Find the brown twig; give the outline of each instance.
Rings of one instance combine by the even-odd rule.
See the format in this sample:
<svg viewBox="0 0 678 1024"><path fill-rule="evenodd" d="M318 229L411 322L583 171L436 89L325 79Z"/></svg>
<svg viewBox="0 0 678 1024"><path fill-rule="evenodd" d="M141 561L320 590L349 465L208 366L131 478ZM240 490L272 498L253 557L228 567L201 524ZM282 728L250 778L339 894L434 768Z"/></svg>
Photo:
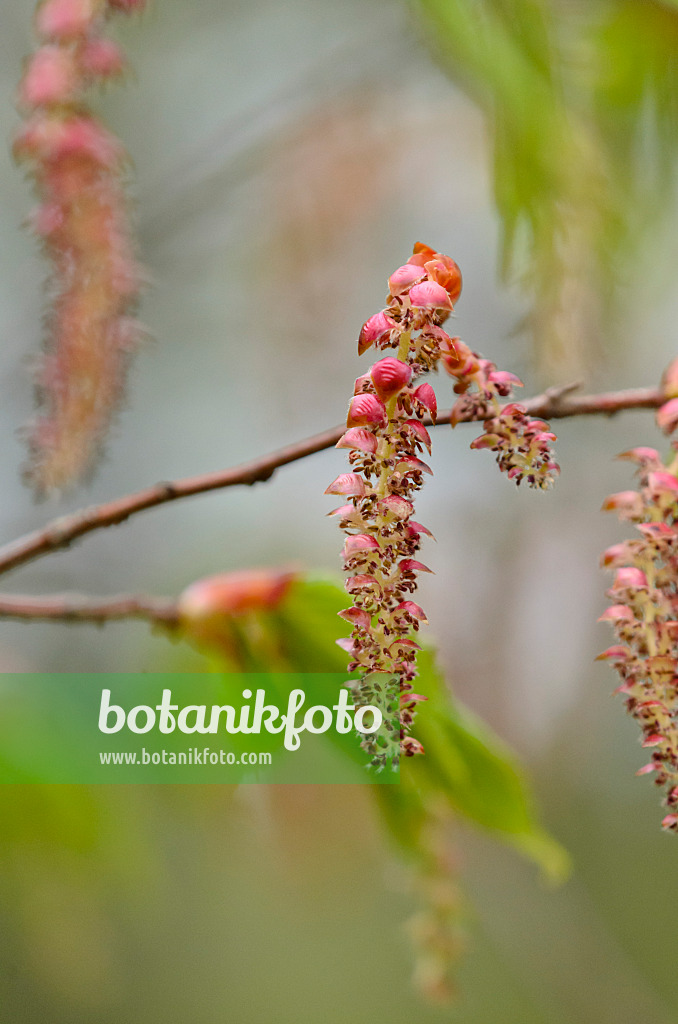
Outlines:
<svg viewBox="0 0 678 1024"><path fill-rule="evenodd" d="M5 573L38 557L68 547L77 539L98 529L120 524L139 512L185 497L238 485L249 485L268 480L277 469L335 445L346 427L338 426L250 462L225 470L170 482L162 482L136 493L53 520L40 530L22 537L0 548L0 574ZM645 388L574 397L570 393L578 384L551 389L522 403L530 414L547 419L596 414L610 415L624 410L658 408L664 400L661 389ZM445 423L450 415L449 411L439 414L438 425Z"/></svg>
<svg viewBox="0 0 678 1024"><path fill-rule="evenodd" d="M171 629L178 625L179 618L176 604L170 600L143 596L121 595L108 598L90 598L77 595L64 594L45 597L0 594L0 617L18 619L101 624L116 619L138 618Z"/></svg>

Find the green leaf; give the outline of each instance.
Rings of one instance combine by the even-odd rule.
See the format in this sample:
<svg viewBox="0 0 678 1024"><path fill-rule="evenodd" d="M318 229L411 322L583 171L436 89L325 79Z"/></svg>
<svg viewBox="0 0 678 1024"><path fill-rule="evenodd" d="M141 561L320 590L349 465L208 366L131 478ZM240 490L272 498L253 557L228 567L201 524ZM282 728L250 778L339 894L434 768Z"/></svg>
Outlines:
<svg viewBox="0 0 678 1024"><path fill-rule="evenodd" d="M429 697L418 713L414 731L425 747L426 755L405 760L401 766L401 783L397 786L374 786L375 794L386 824L396 841L413 856L422 856L421 833L430 816L431 807L439 804L510 844L536 863L549 878L559 879L567 875L568 856L538 823L531 792L512 752L485 723L453 699L429 649L421 651L418 658L417 691ZM277 609L225 623L228 657L221 650L216 659L232 670L253 671L344 672L347 654L334 643L346 630L346 624L336 615L348 604L344 590L333 582L322 580L300 580L295 583Z"/></svg>

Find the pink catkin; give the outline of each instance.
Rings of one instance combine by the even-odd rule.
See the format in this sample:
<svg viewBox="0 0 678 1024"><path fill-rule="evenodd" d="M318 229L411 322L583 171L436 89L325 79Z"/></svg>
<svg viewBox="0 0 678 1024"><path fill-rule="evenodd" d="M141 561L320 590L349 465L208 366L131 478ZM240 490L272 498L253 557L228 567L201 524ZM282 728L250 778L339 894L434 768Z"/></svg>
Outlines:
<svg viewBox="0 0 678 1024"><path fill-rule="evenodd" d="M124 149L90 112L83 98L88 87L117 72L123 63L114 46L101 36L107 14L116 5L100 0L47 0L38 8L37 25L44 42L27 64L19 93L20 104L31 114L15 139L15 156L27 164L41 203L31 220L52 266L44 354L37 376L38 416L29 434L30 462L26 475L38 493L57 492L83 478L93 466L123 391L128 363L142 333L134 315L140 280L121 180L125 159ZM92 60L92 54L109 54L107 61Z"/></svg>

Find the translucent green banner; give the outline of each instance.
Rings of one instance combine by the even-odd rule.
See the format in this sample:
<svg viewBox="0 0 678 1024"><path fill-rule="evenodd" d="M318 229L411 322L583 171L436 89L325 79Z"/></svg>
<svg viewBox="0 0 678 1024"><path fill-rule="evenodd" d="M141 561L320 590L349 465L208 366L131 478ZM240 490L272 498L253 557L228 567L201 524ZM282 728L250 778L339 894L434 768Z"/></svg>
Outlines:
<svg viewBox="0 0 678 1024"><path fill-rule="evenodd" d="M380 708L354 708L344 674L51 674L0 674L0 783L118 784L139 783L242 783L393 784L399 782L398 770L377 771L369 766L370 757L360 745L366 737L378 741L383 724Z"/></svg>

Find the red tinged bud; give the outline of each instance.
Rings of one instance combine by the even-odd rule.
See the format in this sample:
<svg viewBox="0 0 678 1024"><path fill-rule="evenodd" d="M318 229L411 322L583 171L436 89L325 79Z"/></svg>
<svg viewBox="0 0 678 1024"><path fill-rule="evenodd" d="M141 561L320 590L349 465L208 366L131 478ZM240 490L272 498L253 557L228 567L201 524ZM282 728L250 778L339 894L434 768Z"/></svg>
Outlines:
<svg viewBox="0 0 678 1024"><path fill-rule="evenodd" d="M72 54L61 46L44 46L33 55L27 67L20 89L20 100L28 106L34 107L67 103L75 94L79 85L77 69Z"/></svg>
<svg viewBox="0 0 678 1024"><path fill-rule="evenodd" d="M419 284L415 284L409 291L409 298L412 306L416 308L447 311L449 312L453 311L453 305L449 295L445 288L441 285L433 281L425 281Z"/></svg>
<svg viewBox="0 0 678 1024"><path fill-rule="evenodd" d="M370 371L371 378L378 396L385 402L396 396L409 384L412 377L412 370L410 366L398 359L391 357L387 357L374 364Z"/></svg>
<svg viewBox="0 0 678 1024"><path fill-rule="evenodd" d="M612 589L615 590L627 588L647 588L647 578L645 572L636 567L624 567L618 569L615 578Z"/></svg>
<svg viewBox="0 0 678 1024"><path fill-rule="evenodd" d="M420 242L416 242L413 247L413 253L408 262L415 265L423 267L427 262L440 256L432 247Z"/></svg>
<svg viewBox="0 0 678 1024"><path fill-rule="evenodd" d="M422 472L433 476L433 472L427 464L421 460L415 457L408 457L398 462L396 466L397 471L403 474L411 472Z"/></svg>
<svg viewBox="0 0 678 1024"><path fill-rule="evenodd" d="M362 477L355 473L347 473L339 475L328 487L324 493L327 494L338 494L357 497L363 496L367 491L365 483Z"/></svg>
<svg viewBox="0 0 678 1024"><path fill-rule="evenodd" d="M428 622L424 611L419 605L411 601L404 601L397 605L395 611L405 613L410 617L424 623Z"/></svg>
<svg viewBox="0 0 678 1024"><path fill-rule="evenodd" d="M426 276L423 268L407 263L399 268L389 277L388 284L390 294L394 297L400 296L408 291L415 283L420 281Z"/></svg>
<svg viewBox="0 0 678 1024"><path fill-rule="evenodd" d="M354 395L349 406L347 421L347 427L368 426L382 427L386 426L387 418L384 403L375 395L365 394Z"/></svg>
<svg viewBox="0 0 678 1024"><path fill-rule="evenodd" d="M430 530L421 524L414 521L410 521L409 526L410 530L411 530L418 534L423 534L435 540L433 535Z"/></svg>
<svg viewBox="0 0 678 1024"><path fill-rule="evenodd" d="M639 446L621 453L617 455L617 459L633 461L644 467L652 466L655 468L661 468L662 464L658 451L651 447Z"/></svg>
<svg viewBox="0 0 678 1024"><path fill-rule="evenodd" d="M614 622L623 620L630 621L634 621L634 616L632 611L627 605L613 605L606 609L604 613L599 617L597 621L612 621Z"/></svg>
<svg viewBox="0 0 678 1024"><path fill-rule="evenodd" d="M641 518L643 511L643 503L641 495L638 492L629 490L610 495L604 502L601 511L615 511L621 519L630 519Z"/></svg>
<svg viewBox="0 0 678 1024"><path fill-rule="evenodd" d="M399 572L417 572L434 573L431 569L422 563L416 560L410 558L401 560L398 566Z"/></svg>
<svg viewBox="0 0 678 1024"><path fill-rule="evenodd" d="M375 435L365 428L355 427L345 432L337 443L335 447L357 450L372 454L377 451L378 441Z"/></svg>
<svg viewBox="0 0 678 1024"><path fill-rule="evenodd" d="M462 291L462 279L461 272L456 262L449 257L438 254L435 258L424 265L429 279L443 287L446 291L452 304L456 303Z"/></svg>
<svg viewBox="0 0 678 1024"><path fill-rule="evenodd" d="M678 480L673 474L666 471L657 471L648 473L648 485L649 489L657 494L665 493L675 496L678 492Z"/></svg>
<svg viewBox="0 0 678 1024"><path fill-rule="evenodd" d="M660 746L662 743L666 742L666 737L659 734L650 734L643 740L641 744L643 748L647 748Z"/></svg>
<svg viewBox="0 0 678 1024"><path fill-rule="evenodd" d="M414 401L425 407L431 416L432 420L435 421L437 414L437 402L434 390L429 383L424 383L415 389L413 396Z"/></svg>
<svg viewBox="0 0 678 1024"><path fill-rule="evenodd" d="M339 616L353 625L358 626L363 629L369 629L371 625L371 616L363 609L356 607L352 607L338 613Z"/></svg>
<svg viewBox="0 0 678 1024"><path fill-rule="evenodd" d="M368 552L376 552L380 550L379 545L376 540L368 535L349 535L344 543L343 556L346 560L358 554Z"/></svg>
<svg viewBox="0 0 678 1024"><path fill-rule="evenodd" d="M626 646L620 645L616 645L607 649L596 657L597 661L603 660L618 661L628 661L631 657L631 650Z"/></svg>
<svg viewBox="0 0 678 1024"><path fill-rule="evenodd" d="M381 587L374 577L368 574L359 574L346 579L345 588L348 593L358 593L367 590L375 590L380 591Z"/></svg>
<svg viewBox="0 0 678 1024"><path fill-rule="evenodd" d="M425 426L419 420L407 420L404 425L410 433L412 433L417 440L425 446L430 454L432 449L431 437Z"/></svg>
<svg viewBox="0 0 678 1024"><path fill-rule="evenodd" d="M378 505L379 511L383 514L391 514L397 519L402 520L406 519L414 512L414 505L408 500L398 495L390 495L380 500Z"/></svg>
<svg viewBox="0 0 678 1024"><path fill-rule="evenodd" d="M96 16L98 5L95 0L48 0L39 7L36 19L36 25L38 33L47 38L57 40L70 40L86 35L92 26Z"/></svg>
<svg viewBox="0 0 678 1024"><path fill-rule="evenodd" d="M83 70L91 76L105 79L115 77L123 72L125 65L125 61L123 53L114 41L106 38L94 38L89 40L82 49L80 59Z"/></svg>
<svg viewBox="0 0 678 1024"><path fill-rule="evenodd" d="M374 315L367 320L361 329L358 342L358 352L360 356L371 347L376 344L378 345L385 341L389 342L401 330L396 322L383 311Z"/></svg>
<svg viewBox="0 0 678 1024"><path fill-rule="evenodd" d="M493 383L505 385L512 387L523 387L524 385L522 381L514 374L508 371L504 371L492 370L488 375L488 380Z"/></svg>

